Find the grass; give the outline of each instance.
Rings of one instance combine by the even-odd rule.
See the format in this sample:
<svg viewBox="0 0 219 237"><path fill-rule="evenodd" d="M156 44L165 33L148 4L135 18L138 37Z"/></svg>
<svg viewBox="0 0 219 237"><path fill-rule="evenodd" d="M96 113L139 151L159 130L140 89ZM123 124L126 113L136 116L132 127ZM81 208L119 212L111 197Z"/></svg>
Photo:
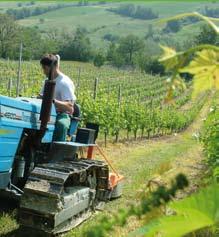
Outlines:
<svg viewBox="0 0 219 237"><path fill-rule="evenodd" d="M114 166L119 170L119 172L125 176L124 194L121 198L107 204L106 209L103 213L100 213L82 225L68 233L65 237L80 237L84 236L84 233L91 228L105 215L109 216L114 212L121 208L128 208L129 203L137 200L137 196L145 186L149 179L153 177L159 176L172 169L172 165L177 160L187 159L193 161L200 155L201 146L199 142L192 137L193 132L198 131L203 123L202 119L208 111L208 105L205 105L195 122L184 132L175 136L169 136L165 138L148 141L143 141L137 144L124 145L120 152L120 156L118 155L114 157L113 161ZM114 234L115 235L109 234L109 236L124 237L132 230L141 224L141 222L134 219L132 219L126 228L117 228ZM108 154L112 159L113 154ZM173 171L177 173L177 168ZM182 167L178 167L179 170Z"/></svg>
<svg viewBox="0 0 219 237"><path fill-rule="evenodd" d="M16 220L17 215L17 211L15 208L16 206L14 202L10 201L7 202L5 199L1 198L0 201L0 227L1 225L0 232L0 236L3 236L14 231L14 230L18 229L19 226Z"/></svg>
<svg viewBox="0 0 219 237"><path fill-rule="evenodd" d="M16 213L15 211L10 214L6 213L4 213L0 216L1 230L0 232L2 236L3 235L6 234L11 231L18 228L18 225L15 218L16 217Z"/></svg>
<svg viewBox="0 0 219 237"><path fill-rule="evenodd" d="M190 138L186 139L182 138L171 140L171 142L168 140L150 143L143 147L137 149L133 149L133 151L121 157L117 157L118 161L113 165L116 165L119 171L126 177L125 180L124 193L123 197L107 204L106 209L103 213L99 213L98 216L94 216L93 218L82 225L78 228L68 233L66 237L80 236L84 236L84 232L88 230L97 223L99 219L105 215L110 216L113 209L113 212L121 208L126 208L132 200L136 200L136 196L145 186L148 180L152 177L157 176L164 173L171 168L170 163L179 158L184 154L189 154L194 147L199 146L196 141ZM115 237L124 236L133 228L133 224L127 229L119 229L119 233ZM134 225L138 225L135 221Z"/></svg>

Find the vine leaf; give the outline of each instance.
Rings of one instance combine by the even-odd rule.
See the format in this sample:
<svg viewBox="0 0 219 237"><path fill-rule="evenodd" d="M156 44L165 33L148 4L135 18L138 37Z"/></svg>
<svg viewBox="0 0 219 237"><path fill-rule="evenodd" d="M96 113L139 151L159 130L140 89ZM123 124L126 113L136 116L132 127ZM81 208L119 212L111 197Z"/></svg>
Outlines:
<svg viewBox="0 0 219 237"><path fill-rule="evenodd" d="M193 195L182 200L173 202L169 204L169 208L173 210L174 215L168 216L164 216L144 226L144 228L135 230L137 231L132 232L132 236L139 236L156 237L179 237L187 235L185 234L193 233L197 230L204 228L210 227L213 229L217 224L219 220L219 209L218 205L219 199L219 191L218 184L212 184L206 188L204 188L197 193Z"/></svg>
<svg viewBox="0 0 219 237"><path fill-rule="evenodd" d="M193 84L193 92L192 97L195 98L199 93L204 91L210 89L214 88L219 89L219 51L207 50L206 49L199 52L197 52L194 58L190 63L189 65L179 70L181 72L186 72L191 74L194 75Z"/></svg>
<svg viewBox="0 0 219 237"><path fill-rule="evenodd" d="M182 91L186 90L186 88L187 88L185 83L178 75L174 78L168 78L166 82L168 84L167 89L168 87L167 91L166 96L164 99L164 103L174 104L175 103L174 98L174 92L176 89L180 89Z"/></svg>
<svg viewBox="0 0 219 237"><path fill-rule="evenodd" d="M181 52L177 52L172 48L166 46L160 45L160 46L163 50L163 55L159 60L159 62L163 63L167 71L173 70L177 68L178 67L180 62L183 55L183 53Z"/></svg>
<svg viewBox="0 0 219 237"><path fill-rule="evenodd" d="M168 47L160 46L164 52L163 57L159 61L163 63L167 71L172 71L173 75L170 79L170 84L168 88L167 95L165 99L166 102L171 101L171 97L175 94L173 92L175 88L174 84L180 72L186 72L194 75L194 78L192 98L196 98L199 93L209 89L213 89L214 88L219 89L219 47L214 46L210 45L200 45L193 48L191 48L183 52L178 52ZM218 36L219 34L219 28L214 22L219 21L219 18L211 18L203 15L197 12L193 12L191 13L185 13L177 15L173 17L163 19L158 21L158 23L166 23L166 22L180 19L191 16L194 16L204 21L215 31ZM189 65L187 67L188 60L190 61L191 57L193 58ZM195 53L195 56L192 55Z"/></svg>

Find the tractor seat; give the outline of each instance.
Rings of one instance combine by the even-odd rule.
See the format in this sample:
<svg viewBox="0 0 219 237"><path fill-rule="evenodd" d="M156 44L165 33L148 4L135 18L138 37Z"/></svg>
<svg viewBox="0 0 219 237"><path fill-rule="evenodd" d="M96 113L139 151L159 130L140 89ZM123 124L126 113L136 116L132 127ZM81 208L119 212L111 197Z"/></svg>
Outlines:
<svg viewBox="0 0 219 237"><path fill-rule="evenodd" d="M70 116L71 120L70 126L68 131L68 135L71 139L69 140L74 141L75 137L75 134L77 130L78 125L81 120L81 115L80 106L78 104L74 103L74 110L73 115Z"/></svg>

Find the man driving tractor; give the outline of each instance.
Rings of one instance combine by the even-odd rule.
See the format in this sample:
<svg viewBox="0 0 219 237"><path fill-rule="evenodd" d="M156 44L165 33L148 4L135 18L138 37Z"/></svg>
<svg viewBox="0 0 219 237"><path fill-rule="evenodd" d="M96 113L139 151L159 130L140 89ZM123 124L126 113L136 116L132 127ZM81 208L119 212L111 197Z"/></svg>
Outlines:
<svg viewBox="0 0 219 237"><path fill-rule="evenodd" d="M50 71L52 64L54 67L54 71L53 71L56 84L55 89L54 98L53 102L55 106L57 114L55 128L55 130L53 138L54 141L65 141L66 139L67 132L69 128L71 120L69 115L72 115L74 111L74 104L76 100L75 92L75 88L74 84L71 79L60 71L59 66L59 56L51 54L46 54L41 58L40 63L42 67L44 73L47 77L48 79ZM44 87L43 87L40 93L40 97L42 98L44 89Z"/></svg>

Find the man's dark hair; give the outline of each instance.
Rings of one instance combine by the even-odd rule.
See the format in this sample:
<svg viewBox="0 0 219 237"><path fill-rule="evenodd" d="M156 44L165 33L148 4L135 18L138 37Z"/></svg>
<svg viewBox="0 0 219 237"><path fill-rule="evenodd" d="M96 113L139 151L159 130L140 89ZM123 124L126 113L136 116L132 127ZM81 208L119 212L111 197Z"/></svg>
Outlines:
<svg viewBox="0 0 219 237"><path fill-rule="evenodd" d="M49 67L53 64L55 66L57 66L58 59L55 55L51 54L47 54L43 56L40 61L40 64L44 66L49 66Z"/></svg>

